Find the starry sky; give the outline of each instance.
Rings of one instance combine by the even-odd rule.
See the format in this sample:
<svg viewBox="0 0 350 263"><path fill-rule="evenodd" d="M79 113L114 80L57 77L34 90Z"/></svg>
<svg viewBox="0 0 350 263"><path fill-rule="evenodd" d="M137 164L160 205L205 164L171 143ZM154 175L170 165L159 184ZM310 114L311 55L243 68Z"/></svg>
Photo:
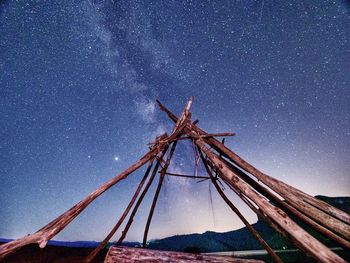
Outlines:
<svg viewBox="0 0 350 263"><path fill-rule="evenodd" d="M236 136L225 140L228 146L257 168L312 195L350 196L350 2L313 0L303 1L95 1L79 1L5 0L0 3L0 237L15 238L34 232L69 208L103 183L139 159L147 150L147 144L160 134L171 130L172 124L154 103L157 98L178 115L190 95L194 95L193 118L199 119L199 126L210 132L236 132ZM239 228L243 225L226 206L209 183L179 178L166 178L153 219L149 235L151 239L177 234L211 231L227 231ZM113 226L127 205L143 174L142 168L100 197L54 239L63 240L101 240ZM184 141L179 143L169 171L194 174L192 145ZM128 235L127 240L141 240L144 226L155 188L151 187ZM226 191L250 222L255 222L256 218L239 199ZM203 166L199 174L204 175Z"/></svg>

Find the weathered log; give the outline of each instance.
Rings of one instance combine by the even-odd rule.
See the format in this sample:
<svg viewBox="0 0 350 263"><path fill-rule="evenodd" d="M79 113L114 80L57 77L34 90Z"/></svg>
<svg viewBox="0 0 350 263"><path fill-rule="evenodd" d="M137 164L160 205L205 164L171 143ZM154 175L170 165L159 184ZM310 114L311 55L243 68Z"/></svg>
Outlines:
<svg viewBox="0 0 350 263"><path fill-rule="evenodd" d="M285 238L298 247L300 246L300 243L296 240L291 237L289 233L282 228L277 224L270 219L267 215L263 213L263 211L258 208L250 199L241 192L238 190L234 188L227 182L224 183L233 191L245 202L247 206L251 208L251 209L257 216L265 221L268 225L274 229L279 233Z"/></svg>
<svg viewBox="0 0 350 263"><path fill-rule="evenodd" d="M241 192L237 189L231 186L228 182L224 181L228 187L238 195L247 205L247 206L251 208L255 213L271 227L274 229L284 237L288 240L295 244L298 247L300 247L300 242L298 242L298 240L292 238L290 234L274 222L265 214L258 208L257 208L255 204ZM242 171L238 169L237 170L233 170L234 172L237 171ZM249 178L252 180L254 179ZM228 164L227 161L226 164Z"/></svg>
<svg viewBox="0 0 350 263"><path fill-rule="evenodd" d="M303 209L302 212L313 218L313 219L334 230L349 240L349 227L334 219L327 218L327 214L331 215L340 220L350 225L350 215L341 210L334 207L303 192L291 186L265 174L260 171L244 160L228 148L222 143L214 138L208 137L202 139L222 155L226 157L240 167L254 176L259 180L286 199L294 198L290 201L296 209ZM206 133L198 127L192 124L188 124L185 128L185 132L192 132L192 130L199 135L205 135ZM160 109L167 113L170 119L176 122L177 118L174 114L158 101ZM314 207L318 207L321 211L314 210ZM292 202L296 198L299 202ZM299 200L302 196L303 203ZM302 203L301 207L298 206Z"/></svg>
<svg viewBox="0 0 350 263"><path fill-rule="evenodd" d="M231 209L241 220L245 225L247 228L251 233L257 240L267 251L273 260L274 262L283 263L281 259L278 256L273 250L260 235L251 225L230 200L221 189L211 171L205 159L203 154L199 148L198 149L199 153L205 168L209 176L217 191L220 195L222 198Z"/></svg>
<svg viewBox="0 0 350 263"><path fill-rule="evenodd" d="M153 165L153 160L150 160L150 162L144 175L144 176L138 186L131 200L116 224L106 237L102 242L100 242L99 246L94 249L88 256L86 259L86 262L91 262L95 257L107 244L111 238L119 228L120 226L123 222L132 207L144 184L148 176Z"/></svg>
<svg viewBox="0 0 350 263"><path fill-rule="evenodd" d="M303 212L319 222L326 225L341 234L345 237L349 238L349 226L345 225L343 222L350 224L350 217L347 213L309 195L281 181L267 175L263 173L245 161L240 157L229 149L213 138L203 138L207 143L224 156L228 158L237 165L251 174L284 198L290 201L291 204L296 208L302 209ZM335 218L328 217L328 214L333 216ZM314 207L321 209L317 211Z"/></svg>
<svg viewBox="0 0 350 263"><path fill-rule="evenodd" d="M241 178L245 181L260 193L267 197L271 201L278 204L278 206L284 208L298 218L313 228L317 231L329 238L332 239L345 248L350 249L350 242L341 237L334 233L330 230L324 227L305 215L298 210L291 206L283 200L278 197L268 189L239 169L232 164L224 160L224 161L230 168L234 172Z"/></svg>
<svg viewBox="0 0 350 263"><path fill-rule="evenodd" d="M195 140L196 145L199 146L201 151L203 151L214 167L219 171L219 175L222 179L230 184L234 188L241 192L254 202L262 211L268 217L280 227L288 233L293 240L297 243L299 248L308 254L321 262L345 262L345 261L305 231L292 220L280 209L272 205L264 198L254 191L254 189L245 182L238 176L215 154L208 149L203 141L204 140Z"/></svg>
<svg viewBox="0 0 350 263"><path fill-rule="evenodd" d="M286 200L286 204L287 203L312 218L319 223L331 229L345 238L349 240L350 240L350 226L339 220L324 212L313 206L310 206L301 200L295 195L287 192L283 194L283 196Z"/></svg>
<svg viewBox="0 0 350 263"><path fill-rule="evenodd" d="M235 189L229 184L225 182L229 187L232 190L242 199L251 210L255 212L259 219L260 218L272 228L277 232L283 236L284 238L288 240L292 243L296 245L297 248L299 245L299 243L292 239L289 234L285 230L275 223L258 208L254 205L252 201L243 194L239 192Z"/></svg>
<svg viewBox="0 0 350 263"><path fill-rule="evenodd" d="M261 209L256 208L252 201L241 193L239 195L241 198L258 216L260 218L267 224L272 228L275 230L292 243L296 245L296 247L300 247L300 243L296 240L293 240L288 232L287 232L275 223L260 210ZM236 192L237 191L233 188L228 184L227 184L230 188L232 190Z"/></svg>
<svg viewBox="0 0 350 263"><path fill-rule="evenodd" d="M167 170L169 165L177 144L177 141L176 141L173 143L168 156L166 160L165 164L161 171L159 180L158 184L151 207L150 211L145 228L143 239L143 247L146 247L147 243L147 237L149 229L151 222L158 198L165 176Z"/></svg>
<svg viewBox="0 0 350 263"><path fill-rule="evenodd" d="M180 252L168 251L152 250L140 248L121 247L117 246L112 246L109 250L104 263L130 263L149 262L162 263L160 262L175 263L181 262L184 263L201 263L205 262L210 263L263 263L263 261L257 260L238 259L226 256L219 256L209 255L195 254Z"/></svg>

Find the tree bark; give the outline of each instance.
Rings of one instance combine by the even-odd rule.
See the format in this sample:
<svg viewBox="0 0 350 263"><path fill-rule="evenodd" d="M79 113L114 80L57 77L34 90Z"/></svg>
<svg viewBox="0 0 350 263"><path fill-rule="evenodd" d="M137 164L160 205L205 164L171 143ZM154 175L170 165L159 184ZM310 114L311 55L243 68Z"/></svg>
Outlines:
<svg viewBox="0 0 350 263"><path fill-rule="evenodd" d="M327 237L332 239L345 248L350 249L350 242L339 236L328 229L319 224L296 209L277 196L268 189L246 174L241 170L236 167L232 164L225 160L224 160L226 164L230 167L230 169L238 175L242 179L250 185L256 190L260 193L267 197L271 201L277 203L280 208L284 208L298 218L319 232Z"/></svg>

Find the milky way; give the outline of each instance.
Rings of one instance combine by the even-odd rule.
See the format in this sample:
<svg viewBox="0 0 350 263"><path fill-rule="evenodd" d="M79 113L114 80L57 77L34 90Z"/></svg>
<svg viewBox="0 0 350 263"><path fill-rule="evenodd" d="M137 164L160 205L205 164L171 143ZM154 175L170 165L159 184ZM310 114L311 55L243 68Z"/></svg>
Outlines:
<svg viewBox="0 0 350 263"><path fill-rule="evenodd" d="M350 195L350 106L350 25L349 4L344 1L215 1L211 2L173 1L1 1L0 8L0 165L1 182L0 212L1 216L0 237L16 238L33 232L69 208L103 183L132 164L147 151L147 144L160 134L171 130L172 124L157 108L154 100L158 98L178 115L189 96L194 95L193 115L199 122L199 126L210 132L235 132L237 136L227 139L227 145L259 169L308 193L333 196ZM203 232L207 230L226 231L243 226L226 206L207 182L198 183L184 179L170 178L165 181L150 230L150 239L181 233ZM55 239L76 240L101 240L112 227L127 204L142 175L140 171L113 188L100 198ZM191 144L180 142L171 167L170 171L194 174L193 154ZM140 240L154 190L152 188L138 214L127 240ZM230 196L252 223L257 218L234 196Z"/></svg>

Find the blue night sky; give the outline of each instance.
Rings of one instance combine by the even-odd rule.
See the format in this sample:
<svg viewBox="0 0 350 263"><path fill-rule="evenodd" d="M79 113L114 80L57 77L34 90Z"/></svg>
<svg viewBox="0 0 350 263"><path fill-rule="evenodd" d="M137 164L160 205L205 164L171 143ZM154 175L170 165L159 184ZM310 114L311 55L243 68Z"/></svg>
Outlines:
<svg viewBox="0 0 350 263"><path fill-rule="evenodd" d="M0 237L15 238L34 232L69 208L103 183L135 162L148 150L147 143L163 132L171 130L172 124L154 103L157 98L178 115L190 95L194 95L193 118L199 120L199 126L210 132L235 132L237 136L227 139L226 144L255 167L312 195L350 196L350 4L344 1L196 1L46 1L4 0L0 5ZM180 178L167 178L164 184L151 226L149 239L184 233L203 232L207 230L226 231L239 228L243 225L222 201L208 181L200 183ZM143 173L141 169L108 191L90 206L66 229L53 239L68 240L101 240L113 226L125 208ZM190 144L182 141L178 147L169 172L193 173L193 152ZM140 241L154 191L154 186L148 193L126 239ZM257 219L236 196L229 195L252 223Z"/></svg>

